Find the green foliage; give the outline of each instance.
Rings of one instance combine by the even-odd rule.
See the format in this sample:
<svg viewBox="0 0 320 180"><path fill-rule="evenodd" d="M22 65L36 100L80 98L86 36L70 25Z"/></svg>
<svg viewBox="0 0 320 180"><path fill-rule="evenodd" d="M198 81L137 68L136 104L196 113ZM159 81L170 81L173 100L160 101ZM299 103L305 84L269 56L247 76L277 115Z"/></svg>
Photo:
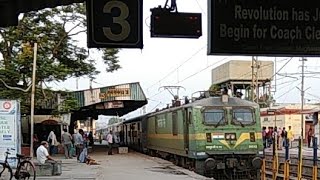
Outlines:
<svg viewBox="0 0 320 180"><path fill-rule="evenodd" d="M53 109L55 110L51 113L54 115L59 116L60 114L67 113L72 111L77 110L79 109L77 100L68 93L67 96L65 96L64 100Z"/></svg>
<svg viewBox="0 0 320 180"><path fill-rule="evenodd" d="M209 92L211 96L220 96L221 95L221 91L219 86L215 84L212 84L209 89Z"/></svg>
<svg viewBox="0 0 320 180"><path fill-rule="evenodd" d="M39 11L26 13L20 18L18 26L0 29L0 78L9 86L14 87L18 87L22 89L27 89L31 83L33 58L33 43L37 42L38 46L37 51L37 74L36 83L37 87L36 100L36 108L49 99L57 97L49 90L43 91L46 87L42 86L47 82L59 82L64 81L71 77L87 76L91 79L100 72L95 69L94 63L90 63L89 58L89 50L85 47L81 47L78 42L73 36L86 33L86 12L85 5L81 3L50 9L46 9ZM27 113L30 106L30 91L24 92L6 87L0 82L0 98L20 99L22 104L22 112ZM101 58L107 66L106 69L107 72L112 72L120 68L117 53L120 51L117 49L98 49L102 55ZM65 102L65 111L70 110L74 102L70 99Z"/></svg>
<svg viewBox="0 0 320 180"><path fill-rule="evenodd" d="M107 66L106 71L108 72L112 72L118 70L120 68L118 57L117 55L119 51L118 49L104 49L103 54L103 58L106 65L107 63Z"/></svg>
<svg viewBox="0 0 320 180"><path fill-rule="evenodd" d="M121 121L121 119L116 117L113 117L109 119L108 124L109 125L117 123Z"/></svg>

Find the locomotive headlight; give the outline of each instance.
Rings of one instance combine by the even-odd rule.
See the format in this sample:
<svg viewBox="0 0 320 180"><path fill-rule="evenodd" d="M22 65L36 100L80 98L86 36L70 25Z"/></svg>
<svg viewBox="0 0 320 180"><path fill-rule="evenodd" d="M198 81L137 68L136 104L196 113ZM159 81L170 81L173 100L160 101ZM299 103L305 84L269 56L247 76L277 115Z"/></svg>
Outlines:
<svg viewBox="0 0 320 180"><path fill-rule="evenodd" d="M212 138L211 133L206 133L206 136L207 142L212 142Z"/></svg>
<svg viewBox="0 0 320 180"><path fill-rule="evenodd" d="M236 134L234 133L226 133L225 135L225 139L228 140L236 140Z"/></svg>
<svg viewBox="0 0 320 180"><path fill-rule="evenodd" d="M256 141L255 137L255 133L254 132L250 132L250 142L255 142Z"/></svg>

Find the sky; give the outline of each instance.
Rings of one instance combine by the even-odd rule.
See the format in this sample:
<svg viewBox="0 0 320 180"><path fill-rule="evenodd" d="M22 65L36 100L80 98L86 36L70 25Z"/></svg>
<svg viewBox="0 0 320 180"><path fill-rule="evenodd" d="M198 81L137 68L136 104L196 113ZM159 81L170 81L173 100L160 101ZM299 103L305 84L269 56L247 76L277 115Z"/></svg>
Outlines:
<svg viewBox="0 0 320 180"><path fill-rule="evenodd" d="M193 12L202 13L202 24L203 36L197 39L151 38L149 28L151 14L150 9L164 4L166 0L148 0L144 2L144 25L143 29L144 47L142 50L138 49L122 49L119 54L119 58L122 68L116 72L112 73L108 73L104 72L105 67L99 55L92 50L91 56L96 59L96 67L102 72L96 78L92 88L101 87L133 82L140 82L141 85L148 99L147 112L164 107L171 102L172 96L168 91L158 90L162 86L167 86L178 85L186 88L179 91L180 97L186 96L190 97L193 92L204 90L208 90L211 84L211 70L218 66L231 60L251 60L250 56L207 56L207 0L177 0L178 12ZM293 74L294 78L278 76L276 76L277 81L272 83L278 85L273 88L276 101L280 103L300 103L300 91L297 87L301 88L301 79L299 74ZM258 57L259 60L277 60L277 71L282 74L289 73L297 73L301 72L301 63L298 58L292 58L289 62L288 57ZM309 88L306 92L305 98L310 102L320 102L320 97L319 93L320 87L316 85L320 82L320 76L317 74L307 74L305 80L305 89ZM64 82L49 84L56 89L61 89L76 90L76 79L72 78ZM319 72L320 64L319 58L307 58L305 72ZM78 82L78 90L89 89L89 78L80 78ZM82 46L86 46L87 41L86 34L81 34L77 38ZM140 109L132 113L124 117L134 117L142 112Z"/></svg>

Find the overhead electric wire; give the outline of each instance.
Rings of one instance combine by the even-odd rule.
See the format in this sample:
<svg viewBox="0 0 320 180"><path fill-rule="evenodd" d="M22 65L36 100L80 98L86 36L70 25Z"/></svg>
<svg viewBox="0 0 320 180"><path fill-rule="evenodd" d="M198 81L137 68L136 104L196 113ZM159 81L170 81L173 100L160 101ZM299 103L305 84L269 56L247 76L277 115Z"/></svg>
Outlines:
<svg viewBox="0 0 320 180"><path fill-rule="evenodd" d="M203 71L212 66L218 63L217 61L216 63L214 63L195 73L182 80L177 82L176 84L180 83ZM290 59L276 72L277 73L285 67L292 59L293 58L287 58L283 60L285 60ZM165 90L161 90L161 91L149 97L151 98L156 96L163 92ZM266 64L260 67L260 68L262 67L271 66L272 64L273 63L270 63ZM240 78L245 76L250 73L253 73L250 71L246 73L241 75ZM228 58L228 57L221 59L221 61L222 61ZM157 83L156 82L153 86L157 84L159 84ZM273 77L276 75L274 74L272 77ZM180 67L183 65L178 66ZM174 72L177 70L172 71ZM158 81L160 82L162 80ZM282 59L281 61L283 61Z"/></svg>
<svg viewBox="0 0 320 180"><path fill-rule="evenodd" d="M311 96L320 100L320 97L319 97L315 95L310 93L305 93Z"/></svg>
<svg viewBox="0 0 320 180"><path fill-rule="evenodd" d="M158 81L147 88L147 91L154 86L158 84L165 79L171 75L175 72L186 63L192 59L193 59L193 57L197 55L199 53L205 48L206 48L207 45L206 45L202 47L190 56L177 67L173 70L168 73L162 78Z"/></svg>
<svg viewBox="0 0 320 180"><path fill-rule="evenodd" d="M196 72L191 75L190 75L182 80L177 82L177 83L173 85L176 85L196 75L213 66L221 62L222 61L223 61L229 58L230 57L226 57L218 61L207 66L199 71ZM150 97L150 98L154 97L158 95L164 91L166 90L161 90L161 91L151 96Z"/></svg>
<svg viewBox="0 0 320 180"><path fill-rule="evenodd" d="M276 85L279 85L277 86L283 85L289 83L295 82L297 80L289 80L291 81L286 81Z"/></svg>
<svg viewBox="0 0 320 180"><path fill-rule="evenodd" d="M196 2L198 5L200 9L204 15L208 15L206 13L200 4L198 0L196 0Z"/></svg>
<svg viewBox="0 0 320 180"><path fill-rule="evenodd" d="M284 96L285 95L286 95L291 91L295 89L296 88L290 88L289 90L277 97L277 99L278 99ZM301 83L300 81L296 86L300 85Z"/></svg>

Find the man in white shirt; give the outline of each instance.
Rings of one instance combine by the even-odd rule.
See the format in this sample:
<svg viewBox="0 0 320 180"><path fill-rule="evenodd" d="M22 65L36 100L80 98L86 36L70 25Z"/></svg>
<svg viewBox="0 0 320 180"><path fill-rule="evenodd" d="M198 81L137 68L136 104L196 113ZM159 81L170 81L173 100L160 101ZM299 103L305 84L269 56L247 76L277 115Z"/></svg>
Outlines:
<svg viewBox="0 0 320 180"><path fill-rule="evenodd" d="M37 149L37 153L36 151L37 160L42 164L44 164L50 160L52 161L48 163L55 163L55 161L49 154L47 148L49 147L48 142L44 141L42 141L40 146Z"/></svg>
<svg viewBox="0 0 320 180"><path fill-rule="evenodd" d="M108 155L112 155L112 151L113 139L113 133L111 130L109 134L108 134L106 139L108 143L108 148L109 146L108 151Z"/></svg>

